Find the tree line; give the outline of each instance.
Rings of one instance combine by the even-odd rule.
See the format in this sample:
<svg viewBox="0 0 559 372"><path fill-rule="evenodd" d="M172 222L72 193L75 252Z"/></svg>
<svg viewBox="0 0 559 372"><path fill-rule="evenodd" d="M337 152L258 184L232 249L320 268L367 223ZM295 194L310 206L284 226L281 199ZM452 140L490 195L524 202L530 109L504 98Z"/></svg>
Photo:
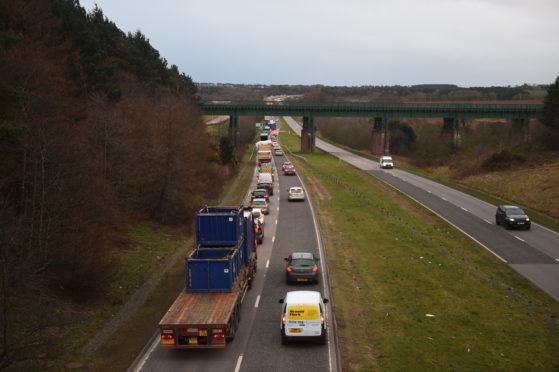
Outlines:
<svg viewBox="0 0 559 372"><path fill-rule="evenodd" d="M76 0L13 0L0 3L0 298L0 369L18 360L37 356L41 347L48 348L40 330L53 324L43 324L40 314L31 314L23 299L25 293L45 294L78 300L101 295L109 277L119 266L115 242L130 223L146 220L169 225L183 225L191 222L194 212L202 202L219 194L226 176L232 174L214 155L216 148L207 135L195 94L197 89L189 77L179 72L176 66L167 67L167 63L140 32L125 34L104 16L99 8L88 14ZM38 301L46 296L30 296Z"/></svg>

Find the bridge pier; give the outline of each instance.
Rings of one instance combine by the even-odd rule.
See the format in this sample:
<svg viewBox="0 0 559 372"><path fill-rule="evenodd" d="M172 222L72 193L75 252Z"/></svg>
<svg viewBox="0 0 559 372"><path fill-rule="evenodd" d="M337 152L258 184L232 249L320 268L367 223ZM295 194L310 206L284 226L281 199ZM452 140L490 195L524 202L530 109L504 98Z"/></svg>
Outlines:
<svg viewBox="0 0 559 372"><path fill-rule="evenodd" d="M315 135L316 129L314 125L314 118L305 116L303 119L303 125L301 133L301 152L306 153L310 153L314 152L315 148Z"/></svg>
<svg viewBox="0 0 559 372"><path fill-rule="evenodd" d="M389 146L390 133L389 130L389 123L387 118L381 117L375 117L373 124L371 151L374 154L378 154L380 155L385 154L389 154L390 149Z"/></svg>
<svg viewBox="0 0 559 372"><path fill-rule="evenodd" d="M229 119L228 137L233 147L235 147L235 148L240 146L240 131L238 121L238 116L230 116Z"/></svg>
<svg viewBox="0 0 559 372"><path fill-rule="evenodd" d="M530 131L530 124L531 120L528 118L520 118L516 119L512 119L513 127L513 129L521 132L523 136L523 142L528 144L531 140Z"/></svg>
<svg viewBox="0 0 559 372"><path fill-rule="evenodd" d="M447 138L451 140L455 146L459 146L461 138L459 131L459 127L460 119L453 117L444 117L443 120L443 126L442 135Z"/></svg>

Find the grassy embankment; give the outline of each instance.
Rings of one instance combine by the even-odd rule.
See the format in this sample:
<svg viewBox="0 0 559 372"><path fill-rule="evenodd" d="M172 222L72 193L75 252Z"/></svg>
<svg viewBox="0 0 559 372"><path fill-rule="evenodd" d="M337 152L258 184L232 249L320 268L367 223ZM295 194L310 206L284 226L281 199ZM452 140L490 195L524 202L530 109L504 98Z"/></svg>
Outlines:
<svg viewBox="0 0 559 372"><path fill-rule="evenodd" d="M327 252L330 277L334 296L333 307L337 324L344 371L461 370L557 370L559 366L559 326L557 319L559 304L479 246L433 214L371 176L319 151L313 154L300 154L300 138L283 132L280 138L285 147L305 158L306 162L295 156L289 156L296 164L310 192L318 214Z"/></svg>
<svg viewBox="0 0 559 372"><path fill-rule="evenodd" d="M519 167L514 169L471 176L458 180L451 177L447 167L443 167L424 169L416 167L396 159L396 167L443 184L466 193L495 205L506 204L514 204L521 205L535 222L539 223L555 230L559 230L559 178L559 159L537 167ZM378 157L368 153L350 148L321 137L324 141L374 161L378 161Z"/></svg>
<svg viewBox="0 0 559 372"><path fill-rule="evenodd" d="M128 238L133 243L122 255L122 266L111 285L114 290L125 291L127 295L123 297L124 301L158 269L163 261L179 250L183 252L170 268L162 277L143 305L132 313L128 320L123 323L108 341L89 357L80 356L80 351L86 340L91 338L110 318L112 313L116 312L119 307L111 306L96 310L97 319L86 319L74 332L81 335L79 343L74 337L72 344L81 346L72 349L61 358L64 362L77 360L84 365L86 370L97 371L123 371L127 369L155 330L155 326L178 294L184 287L184 263L182 259L191 248L193 227L185 227L181 239L143 227L135 228ZM235 205L241 204L251 182L254 169L254 157L250 158L253 152L252 146L240 161L238 177L229 181L224 187L222 195L214 201L208 201L208 204ZM54 369L59 370L60 364Z"/></svg>

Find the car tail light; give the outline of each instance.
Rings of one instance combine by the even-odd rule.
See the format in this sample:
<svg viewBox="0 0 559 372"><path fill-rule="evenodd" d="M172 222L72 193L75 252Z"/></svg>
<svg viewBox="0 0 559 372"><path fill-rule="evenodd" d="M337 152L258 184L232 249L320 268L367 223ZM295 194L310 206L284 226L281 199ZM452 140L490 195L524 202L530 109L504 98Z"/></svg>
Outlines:
<svg viewBox="0 0 559 372"><path fill-rule="evenodd" d="M313 267L312 272L317 272L318 270L318 266L314 266L314 269Z"/></svg>
<svg viewBox="0 0 559 372"><path fill-rule="evenodd" d="M292 272L292 268L288 266L287 268L286 266L286 271L288 272Z"/></svg>

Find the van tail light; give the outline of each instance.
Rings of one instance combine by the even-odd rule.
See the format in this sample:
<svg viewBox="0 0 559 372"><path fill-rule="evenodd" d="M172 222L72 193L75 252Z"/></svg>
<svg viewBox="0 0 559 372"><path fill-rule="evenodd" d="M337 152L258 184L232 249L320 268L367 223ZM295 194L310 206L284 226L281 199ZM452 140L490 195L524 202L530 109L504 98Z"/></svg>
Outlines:
<svg viewBox="0 0 559 372"><path fill-rule="evenodd" d="M292 268L288 266L287 268L286 266L286 271L288 272L292 272Z"/></svg>
<svg viewBox="0 0 559 372"><path fill-rule="evenodd" d="M285 324L286 322L286 316L284 315L282 315L282 324Z"/></svg>
<svg viewBox="0 0 559 372"><path fill-rule="evenodd" d="M315 267L311 270L314 272L317 272L318 270L318 266L313 266Z"/></svg>
<svg viewBox="0 0 559 372"><path fill-rule="evenodd" d="M324 316L321 315L320 318L321 323L323 324L324 322Z"/></svg>

